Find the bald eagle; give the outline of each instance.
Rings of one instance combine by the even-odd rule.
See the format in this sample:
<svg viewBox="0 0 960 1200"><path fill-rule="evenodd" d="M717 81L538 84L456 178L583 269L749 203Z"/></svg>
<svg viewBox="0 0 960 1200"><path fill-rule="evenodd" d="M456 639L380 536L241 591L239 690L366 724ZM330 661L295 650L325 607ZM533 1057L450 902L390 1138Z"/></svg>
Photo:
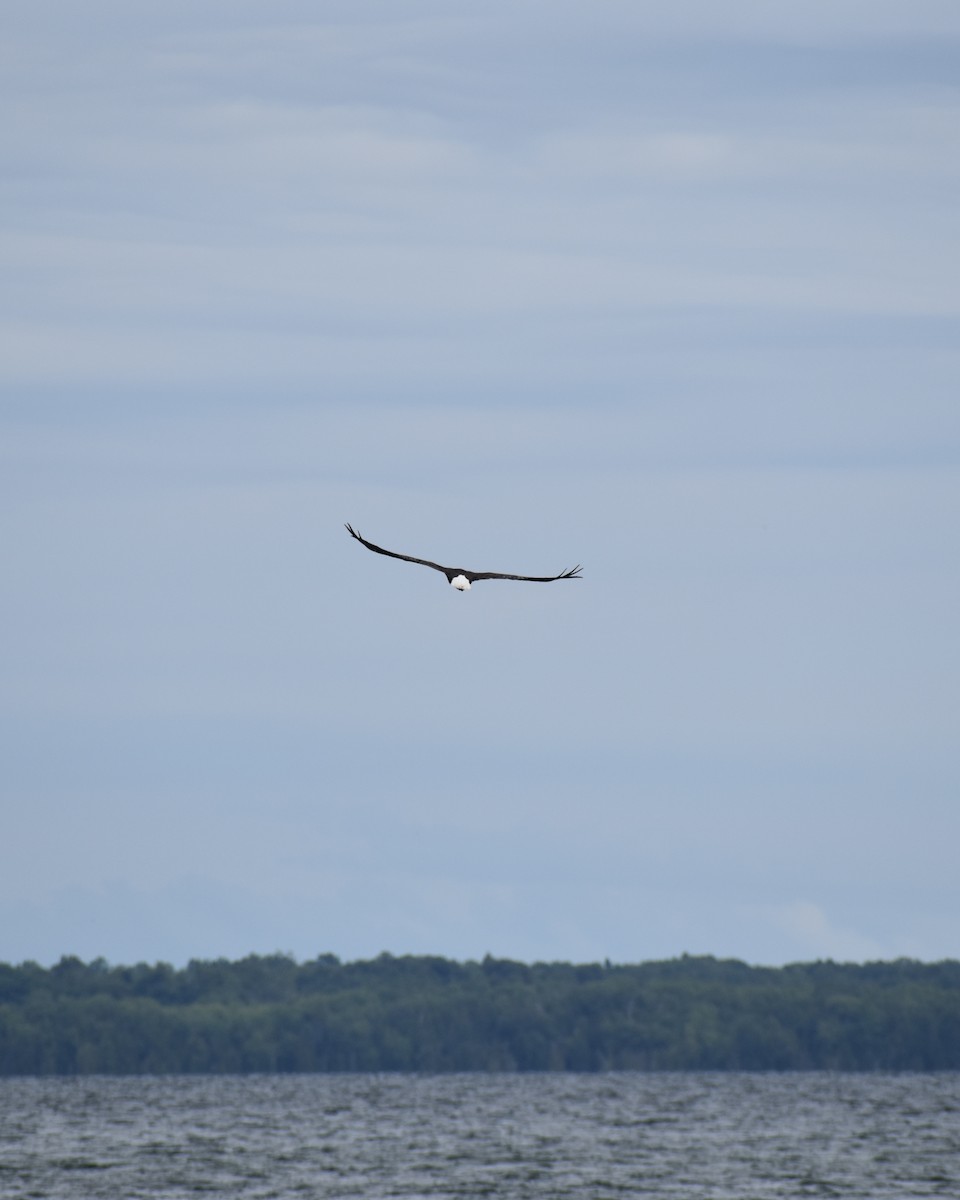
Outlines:
<svg viewBox="0 0 960 1200"><path fill-rule="evenodd" d="M492 572L471 571L460 567L447 567L434 562L390 551L365 540L348 522L345 526L350 535L371 551L410 562L427 566L444 574L452 587L461 592L468 590L473 582L486 579L502 579L541 582L551 582L556 580L581 578L581 567L578 565L554 576L538 577Z"/></svg>

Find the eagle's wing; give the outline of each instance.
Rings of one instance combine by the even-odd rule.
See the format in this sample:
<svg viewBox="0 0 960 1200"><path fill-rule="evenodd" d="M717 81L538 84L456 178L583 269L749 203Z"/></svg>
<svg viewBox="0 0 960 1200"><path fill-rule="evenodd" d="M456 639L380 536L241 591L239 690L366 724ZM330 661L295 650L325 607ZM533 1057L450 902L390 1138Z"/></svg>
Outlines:
<svg viewBox="0 0 960 1200"><path fill-rule="evenodd" d="M502 579L541 582L548 582L570 578L581 578L581 567L578 565L555 576L547 577L535 577L492 572L467 572L470 582L486 579Z"/></svg>
<svg viewBox="0 0 960 1200"><path fill-rule="evenodd" d="M345 527L352 536L367 548L374 552L429 567L439 571L445 574L448 569L439 564L426 560L390 551L376 545L363 538L348 522Z"/></svg>

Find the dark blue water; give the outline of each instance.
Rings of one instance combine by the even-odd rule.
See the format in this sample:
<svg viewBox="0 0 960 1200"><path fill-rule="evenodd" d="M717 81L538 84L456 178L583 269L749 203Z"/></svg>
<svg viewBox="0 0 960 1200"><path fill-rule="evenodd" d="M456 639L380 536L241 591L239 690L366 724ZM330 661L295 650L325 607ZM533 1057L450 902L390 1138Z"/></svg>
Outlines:
<svg viewBox="0 0 960 1200"><path fill-rule="evenodd" d="M960 1075L573 1075L545 1075L173 1077L169 1078L0 1079L0 1196L41 1198L232 1197L255 1198L334 1197L488 1197L599 1200L637 1196L763 1200L775 1197L960 1197Z"/></svg>

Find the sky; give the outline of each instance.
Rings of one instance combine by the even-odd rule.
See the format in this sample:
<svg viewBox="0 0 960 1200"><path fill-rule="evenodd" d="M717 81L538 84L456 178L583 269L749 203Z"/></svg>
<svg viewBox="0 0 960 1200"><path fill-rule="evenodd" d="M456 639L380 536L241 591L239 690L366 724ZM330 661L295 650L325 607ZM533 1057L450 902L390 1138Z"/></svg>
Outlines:
<svg viewBox="0 0 960 1200"><path fill-rule="evenodd" d="M812 0L801 6L746 0L405 0L13 1L4 6L0 205L0 961L55 963L64 953L122 963L275 953L369 958L380 953L621 962L706 953L761 963L960 957L960 391L960 7L952 0ZM482 582L460 595L436 572L369 553L345 533L344 521L386 548L468 568L545 575L582 563L579 582Z"/></svg>

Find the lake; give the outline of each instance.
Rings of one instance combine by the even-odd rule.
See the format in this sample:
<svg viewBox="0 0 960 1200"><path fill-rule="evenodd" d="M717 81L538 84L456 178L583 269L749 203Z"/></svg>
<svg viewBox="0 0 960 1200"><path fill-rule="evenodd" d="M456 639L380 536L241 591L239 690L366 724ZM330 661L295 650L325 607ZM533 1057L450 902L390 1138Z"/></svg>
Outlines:
<svg viewBox="0 0 960 1200"><path fill-rule="evenodd" d="M960 1074L900 1075L795 1074L614 1074L327 1075L28 1078L0 1078L0 1197L76 1200L219 1196L233 1198L455 1197L564 1198L684 1197L690 1200L764 1200L776 1197L960 1197Z"/></svg>

